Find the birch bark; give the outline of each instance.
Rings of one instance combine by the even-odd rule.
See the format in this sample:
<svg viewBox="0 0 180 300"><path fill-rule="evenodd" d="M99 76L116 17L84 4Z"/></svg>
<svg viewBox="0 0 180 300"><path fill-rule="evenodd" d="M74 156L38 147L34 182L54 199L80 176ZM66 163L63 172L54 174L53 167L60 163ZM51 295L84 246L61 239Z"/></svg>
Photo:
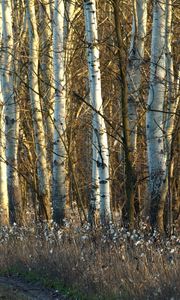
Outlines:
<svg viewBox="0 0 180 300"><path fill-rule="evenodd" d="M11 219L12 222L22 223L22 207L21 190L19 185L18 166L18 160L17 156L18 152L19 130L19 112L18 105L15 98L13 82L14 82L14 69L13 58L14 54L13 49L14 45L13 44L12 19L12 15L11 0L2 0L2 52L3 50L2 59L2 84L3 102L5 106L5 119L6 149L6 154L8 165L7 164L8 187L9 203L10 207Z"/></svg>
<svg viewBox="0 0 180 300"><path fill-rule="evenodd" d="M95 216L100 208L100 201L101 203L100 196L99 175L99 172L97 164L98 158L98 141L97 136L95 130L96 127L97 129L97 119L96 115L93 111L92 114L92 179L91 194L89 206L88 216L88 220L91 225L95 225ZM86 9L85 11L86 32L88 42L89 41L91 41L91 25L90 15L86 13ZM90 80L89 84L91 85L90 92L90 99L91 105L93 105L94 107L92 91L94 88L94 84L92 80ZM93 57L90 58L90 54L92 57L92 53L87 48L87 56L88 54L90 60L89 63L89 68L92 68L91 72L93 72L91 62L93 59Z"/></svg>
<svg viewBox="0 0 180 300"><path fill-rule="evenodd" d="M27 10L28 23L29 41L29 92L31 103L31 107L33 119L34 135L36 149L37 161L37 168L38 182L40 213L40 217L42 221L46 220L50 223L52 217L51 213L50 192L50 186L48 170L47 161L45 134L41 107L39 93L38 74L39 52L39 39L37 31L37 27L35 11L35 5L34 0L26 0Z"/></svg>
<svg viewBox="0 0 180 300"><path fill-rule="evenodd" d="M134 14L132 30L131 39L131 43L129 53L128 65L127 69L128 91L128 110L129 118L130 138L131 150L133 153L134 159L136 158L137 148L137 128L138 116L137 109L139 101L141 80L141 68L144 56L144 44L146 35L147 15L147 0L134 0Z"/></svg>
<svg viewBox="0 0 180 300"><path fill-rule="evenodd" d="M66 101L65 80L64 57L64 0L55 0L54 6L53 25L53 58L54 76L55 94L54 117L54 127L55 125L54 134L53 161L53 206L54 220L58 223L62 223L65 216L66 192L65 179L66 181L66 172L65 163L66 157L65 140L66 122L65 118L66 110Z"/></svg>
<svg viewBox="0 0 180 300"><path fill-rule="evenodd" d="M166 74L165 67L165 25L166 15L165 17L166 1L164 0L160 1L158 0L154 0L153 5L153 25L152 32L151 55L150 80L150 84L148 100L148 105L146 122L147 134L147 144L148 158L149 174L150 178L149 183L149 188L151 200L150 215L151 224L153 227L157 227L157 215L158 207L160 202L161 192L162 185L165 178L166 162L166 157L164 145L164 118L163 114L165 93L165 78Z"/></svg>
<svg viewBox="0 0 180 300"><path fill-rule="evenodd" d="M2 95L1 86L0 87L0 124L1 128L0 135L0 226L5 225L9 225L9 206L7 178L7 174L6 155L6 147L5 128L5 108L3 99Z"/></svg>
<svg viewBox="0 0 180 300"><path fill-rule="evenodd" d="M89 74L90 93L92 105L98 111L103 115L103 105L101 91L101 84L100 63L99 59L98 38L97 22L96 13L96 4L95 0L91 1L89 0L85 0L84 3L85 27L87 44L87 55ZM93 162L95 159L98 170L99 177L100 197L100 215L101 223L104 224L109 223L111 220L110 195L109 172L109 156L108 141L105 123L103 118L98 114L93 112L93 128L94 132L93 141L98 150L98 156L95 150L94 153ZM96 178L93 178L92 195L91 202L91 206L95 208L97 202L95 189L96 187ZM96 170L93 170L94 173L94 177L96 177Z"/></svg>
<svg viewBox="0 0 180 300"><path fill-rule="evenodd" d="M2 73L0 69L0 226L4 225L9 225L9 208L7 178L7 174L6 155L6 147L5 126L5 106L2 91ZM0 57L2 57L2 48L1 50L2 44L2 3L0 3ZM1 64L1 60L0 58L0 62Z"/></svg>
<svg viewBox="0 0 180 300"><path fill-rule="evenodd" d="M165 38L166 46L166 75L167 97L167 109L168 113L166 116L165 130L166 132L166 148L167 162L171 151L172 137L172 135L174 127L175 117L175 113L177 109L179 101L179 97L176 97L175 88L174 71L173 64L172 45L171 47L172 41L172 0L166 0L166 40Z"/></svg>
<svg viewBox="0 0 180 300"><path fill-rule="evenodd" d="M169 233L171 232L172 220L172 197L171 184L173 176L174 162L173 153L173 133L175 125L176 113L178 107L179 99L176 95L175 90L174 70L173 66L172 45L171 47L172 39L172 0L166 0L166 23L165 38L166 58L165 56L166 62L166 79L167 101L167 111L165 123L165 157L166 161L165 178L161 190L161 196L158 209L157 218L157 224L160 231L164 231L164 211L167 195L168 197L168 219Z"/></svg>

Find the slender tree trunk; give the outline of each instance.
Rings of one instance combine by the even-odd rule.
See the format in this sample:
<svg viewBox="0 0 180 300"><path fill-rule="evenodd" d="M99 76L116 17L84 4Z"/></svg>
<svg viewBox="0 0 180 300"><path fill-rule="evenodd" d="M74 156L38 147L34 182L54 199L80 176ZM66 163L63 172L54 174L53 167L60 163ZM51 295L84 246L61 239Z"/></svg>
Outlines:
<svg viewBox="0 0 180 300"><path fill-rule="evenodd" d="M134 160L136 160L137 154L137 128L138 120L137 109L139 101L140 94L141 78L141 71L142 73L141 66L143 61L144 55L144 44L146 35L147 17L147 0L134 0L134 14L132 30L131 41L128 63L127 71L128 89L128 112L129 118L130 138L131 150L133 154Z"/></svg>
<svg viewBox="0 0 180 300"><path fill-rule="evenodd" d="M54 113L53 108L54 99L53 94L53 80L52 76L53 72L52 53L52 24L50 8L49 0L44 0L39 2L40 20L40 52L41 56L40 57L40 71L41 79L40 88L40 92L43 97L43 104L42 102L43 107L45 124L45 128L47 145L47 154L49 163L51 168L52 159L53 141L53 134L54 130L53 117Z"/></svg>
<svg viewBox="0 0 180 300"><path fill-rule="evenodd" d="M121 28L120 19L121 19L120 14L120 0L113 0L114 11L115 25L117 39L119 62L120 79L121 85L121 101L122 113L123 135L124 146L125 158L125 164L126 186L126 193L128 209L128 222L131 229L134 227L134 216L135 212L134 203L135 192L136 178L135 171L133 165L131 154L130 129L128 115L128 90L126 72L126 56L123 50L124 45L123 45Z"/></svg>
<svg viewBox="0 0 180 300"><path fill-rule="evenodd" d="M0 226L4 225L9 225L9 206L7 178L7 174L6 155L6 147L5 126L5 105L2 92L2 73L0 69ZM1 49L2 45L1 40L2 42L2 26L0 28L0 57L2 57L2 53ZM2 5L0 2L0 21L2 25L2 6ZM0 58L0 62L1 64L1 60Z"/></svg>
<svg viewBox="0 0 180 300"><path fill-rule="evenodd" d="M72 29L71 31L73 19L76 10L75 9L75 2L70 0L66 0L64 6L65 4L64 11L64 43L65 45L68 44L68 39L71 34L73 31ZM70 46L71 42L69 39L70 44L67 46Z"/></svg>
<svg viewBox="0 0 180 300"><path fill-rule="evenodd" d="M64 58L64 1L60 0L55 0L54 12L53 19L53 59L54 73L55 95L54 120L55 129L54 132L53 165L53 204L54 220L58 223L62 223L65 216L66 192L66 187L65 183L66 179L66 168L65 163L66 157L65 140L66 122L65 118L66 110L66 102L65 81Z"/></svg>
<svg viewBox="0 0 180 300"><path fill-rule="evenodd" d="M149 91L147 115L146 123L147 133L147 144L148 158L149 174L150 178L149 183L149 188L151 200L150 214L150 218L151 224L153 228L159 227L159 230L163 230L162 226L163 222L163 208L164 207L160 208L161 204L161 190L164 179L165 181L166 161L166 155L164 145L164 118L163 114L165 93L165 78L166 74L165 67L165 25L166 15L165 17L166 1L164 0L160 1L154 0L153 5L153 27L152 34L151 57L150 82L150 86ZM158 209L161 214L158 216ZM157 215L159 219L157 219Z"/></svg>
<svg viewBox="0 0 180 300"><path fill-rule="evenodd" d="M163 183L161 191L161 196L157 216L157 224L159 229L163 232L164 226L164 209L167 197L168 195L168 216L169 218L168 223L169 229L169 233L171 233L172 220L171 215L172 217L172 194L171 185L173 174L174 165L173 152L173 134L175 122L176 113L179 101L178 97L176 97L174 75L173 60L171 43L172 41L172 0L166 0L166 34L165 38L166 46L166 77L167 99L167 110L165 126L165 146L166 164L165 179Z"/></svg>
<svg viewBox="0 0 180 300"><path fill-rule="evenodd" d="M95 130L96 127L97 129L98 124L96 113L92 112L92 180L91 193L89 207L88 218L89 222L91 225L95 225L96 219L95 221L95 216L97 213L98 209L100 209L100 202L101 204L100 195L99 176L99 172L97 164L99 151L98 150L98 141L97 136ZM87 36L88 41L91 41L91 26L89 16L85 11L86 28ZM91 84L90 93L90 99L91 105L95 106L94 105L93 100L91 93L94 88L94 84L92 80L90 80L90 86ZM91 51L87 50L87 56L92 55ZM91 57L89 63L89 68L91 65L93 57Z"/></svg>
<svg viewBox="0 0 180 300"><path fill-rule="evenodd" d="M41 220L46 220L50 222L52 217L51 213L50 192L50 186L48 170L47 161L45 134L44 130L42 113L39 94L38 75L39 51L39 39L37 31L36 17L35 12L35 5L34 0L26 0L27 8L28 23L29 39L29 90L33 120L34 133L34 137L36 149L37 161L37 167L38 183L40 207L40 216Z"/></svg>
<svg viewBox="0 0 180 300"><path fill-rule="evenodd" d="M94 129L98 127L97 122L96 115L97 114L93 113L92 120L93 127L92 128L92 188L89 206L88 216L88 220L91 225L95 225L96 221L96 216L100 208L101 199L100 198L100 192L99 177L99 173L97 163L98 159L98 141L95 130Z"/></svg>
<svg viewBox="0 0 180 300"><path fill-rule="evenodd" d="M73 27L74 22L75 6L76 2L68 0L69 1L65 1L64 22L64 56L65 66L65 82L64 82L66 97L66 122L68 125L66 129L67 143L67 149L68 153L67 158L67 174L66 187L67 185L66 194L66 204L68 205L72 205L72 194L73 176L73 172L71 168L71 162L68 160L72 160L71 146L72 142L72 131L74 111L72 108L73 105L71 97L72 93L72 59L74 51L73 52L74 42L74 25Z"/></svg>
<svg viewBox="0 0 180 300"><path fill-rule="evenodd" d="M9 208L8 193L7 178L7 174L6 155L6 147L5 128L5 118L4 105L2 97L1 90L0 91L0 124L1 128L0 135L0 226L3 225L9 225Z"/></svg>
<svg viewBox="0 0 180 300"><path fill-rule="evenodd" d="M21 191L19 183L18 168L18 162L17 158L19 135L19 112L18 105L15 98L13 82L14 82L13 46L12 18L11 1L9 0L2 0L2 40L2 52L3 50L2 59L2 84L3 102L5 106L5 120L6 124L5 128L6 138L6 154L8 165L7 164L8 184L8 191L10 208L11 218L12 222L22 223L22 206Z"/></svg>
<svg viewBox="0 0 180 300"><path fill-rule="evenodd" d="M101 91L101 80L100 67L98 43L97 18L96 20L96 4L95 0L84 0L85 27L87 44L87 53L89 74L90 90L91 102L96 110L103 114L103 105ZM98 114L93 112L93 125L94 135L96 136L98 153L96 160L99 176L100 198L100 213L101 223L104 224L109 223L111 220L110 195L109 170L109 155L108 142L106 128L104 119ZM93 202L97 203L96 195L95 186L92 186L92 200L91 198L92 207L94 206Z"/></svg>

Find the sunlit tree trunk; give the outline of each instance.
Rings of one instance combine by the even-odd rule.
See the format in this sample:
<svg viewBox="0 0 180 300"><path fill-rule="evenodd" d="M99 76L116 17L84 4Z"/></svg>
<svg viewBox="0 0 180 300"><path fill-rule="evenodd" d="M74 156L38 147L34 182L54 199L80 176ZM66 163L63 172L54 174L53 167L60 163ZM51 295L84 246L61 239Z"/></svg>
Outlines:
<svg viewBox="0 0 180 300"><path fill-rule="evenodd" d="M16 221L18 223L22 223L22 206L21 191L19 183L17 154L18 152L19 128L19 113L18 104L15 97L13 84L14 78L14 71L13 58L14 54L13 49L14 45L13 44L12 19L11 0L2 0L2 67L2 86L3 100L5 107L5 119L6 127L5 125L6 141L6 154L8 165L7 164L8 182L8 191L10 208L11 218L12 222Z"/></svg>
<svg viewBox="0 0 180 300"><path fill-rule="evenodd" d="M8 193L7 178L7 174L6 155L6 147L5 128L5 108L2 95L1 86L0 87L0 136L0 225L8 225L9 223L9 208Z"/></svg>
<svg viewBox="0 0 180 300"><path fill-rule="evenodd" d="M53 134L54 130L53 117L54 112L53 111L53 105L54 99L53 95L54 91L53 86L53 74L52 53L53 55L52 48L52 24L50 7L49 0L44 0L39 2L40 20L40 71L41 79L40 88L40 92L43 98L43 105L45 125L46 137L48 153L47 154L50 165L50 167L52 162Z"/></svg>
<svg viewBox="0 0 180 300"><path fill-rule="evenodd" d="M54 117L54 124L55 128L54 132L53 163L53 204L54 220L58 223L62 223L65 215L66 193L66 184L65 186L66 174L65 162L66 156L65 141L66 119L65 121L66 105L65 80L64 59L64 1L60 0L55 0L54 8L53 21L53 58L54 76L55 94Z"/></svg>
<svg viewBox="0 0 180 300"><path fill-rule="evenodd" d="M65 5L64 10L64 43L65 45L68 41L68 37L72 34L70 33L73 32L73 30L71 30L73 21L73 19L75 12L75 1L67 0L64 5ZM70 41L69 41L70 43L72 42Z"/></svg>
<svg viewBox="0 0 180 300"><path fill-rule="evenodd" d="M0 226L3 225L8 225L9 223L9 206L8 195L7 178L7 174L6 155L6 147L5 126L5 106L3 98L2 89L1 84L2 86L2 70L0 70ZM2 58L2 53L1 49L2 45L2 16L2 5L0 2L0 58L1 56ZM0 59L0 65L1 63L1 58Z"/></svg>
<svg viewBox="0 0 180 300"><path fill-rule="evenodd" d="M179 97L176 97L175 88L174 71L173 64L172 45L171 47L172 39L172 0L166 0L166 33L165 40L166 46L165 44L166 52L166 79L167 101L167 111L165 125L165 147L166 163L165 178L161 190L161 196L157 216L157 221L158 227L162 232L164 228L164 209L166 201L168 195L168 217L169 233L171 232L172 218L172 195L171 184L173 176L174 163L173 150L173 134L175 122L176 113L179 101Z"/></svg>
<svg viewBox="0 0 180 300"><path fill-rule="evenodd" d="M99 172L97 164L98 158L98 141L96 133L94 129L97 128L97 118L96 113L92 112L92 183L90 199L89 207L88 218L90 224L94 225L96 221L95 217L97 213L100 208L100 195L99 176ZM86 13L86 9L85 11L86 31L88 41L91 41L91 26L89 16L90 15ZM89 83L91 85L90 92L90 99L91 105L95 105L93 103L93 99L91 93L94 88L94 83L91 79ZM88 48L87 50L87 56L92 55L91 50L90 52ZM89 58L89 67L91 66L91 62L93 59L93 57Z"/></svg>
<svg viewBox="0 0 180 300"><path fill-rule="evenodd" d="M136 159L137 149L137 125L138 121L137 108L139 102L141 79L141 71L142 73L141 66L143 61L144 55L144 45L146 33L147 19L147 0L133 0L133 10L134 14L131 38L131 43L129 53L128 65L127 69L128 89L128 110L129 118L130 136L131 150L133 153L134 159Z"/></svg>
<svg viewBox="0 0 180 300"><path fill-rule="evenodd" d="M29 92L31 103L32 114L33 118L34 136L36 149L37 161L37 167L38 183L40 212L40 216L41 220L47 220L49 223L51 220L51 214L50 191L50 186L48 170L47 161L45 134L41 107L39 93L38 74L39 52L39 39L37 31L37 27L35 11L35 5L34 0L26 0L27 8L28 23L29 41Z"/></svg>
<svg viewBox="0 0 180 300"><path fill-rule="evenodd" d="M165 25L166 15L165 17L166 1L164 0L160 1L154 0L153 5L153 25L152 32L151 55L150 80L150 84L148 100L147 115L146 123L147 133L147 147L148 155L149 177L150 175L149 184L149 189L151 200L150 215L151 225L155 228L159 226L157 218L158 209L160 202L162 185L165 178L166 162L166 155L164 145L164 118L163 111L164 107L165 91L165 79L166 75L165 64Z"/></svg>
<svg viewBox="0 0 180 300"><path fill-rule="evenodd" d="M90 90L91 101L94 108L98 111L103 115L103 107L101 91L101 84L100 63L99 59L98 38L97 24L96 13L96 4L95 0L92 1L88 0L84 0L85 27L87 44L87 54L89 74ZM98 154L95 154L95 158L98 170L99 179L100 195L100 216L102 224L108 223L111 219L110 198L109 170L109 154L107 134L106 129L105 122L102 116L97 113L93 112L93 131L94 129L93 138L93 142L95 142L95 147L97 144ZM96 205L97 201L96 196L96 186L92 186L92 196L91 203L92 207ZM96 174L96 171L93 172ZM93 179L93 181L97 179Z"/></svg>
<svg viewBox="0 0 180 300"><path fill-rule="evenodd" d="M74 30L73 23L74 25L75 2L69 0L65 1L64 14L64 55L65 73L64 84L65 88L66 102L66 120L67 126L66 130L67 134L66 133L67 139L67 159L66 166L67 170L66 191L66 205L72 204L72 190L71 192L73 182L72 160L73 159L71 151L72 147L72 128L73 124L72 120L74 113L73 108L72 110L73 103L71 95L72 95L72 71L73 73L72 66L72 59L74 51L73 52L74 42Z"/></svg>

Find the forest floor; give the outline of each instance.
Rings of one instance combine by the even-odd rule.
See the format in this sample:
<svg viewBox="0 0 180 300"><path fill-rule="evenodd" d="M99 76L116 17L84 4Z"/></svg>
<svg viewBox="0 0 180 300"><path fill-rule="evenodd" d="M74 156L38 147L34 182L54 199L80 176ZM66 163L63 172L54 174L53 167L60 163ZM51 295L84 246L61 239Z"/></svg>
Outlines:
<svg viewBox="0 0 180 300"><path fill-rule="evenodd" d="M131 232L124 228L117 225L113 224L108 228L102 228L98 227L93 230L86 224L82 226L68 223L63 228L59 228L55 225L50 230L45 226L38 225L25 227L19 227L15 225L9 228L0 228L0 273L2 284L0 281L1 291L3 286L4 293L7 289L19 292L18 298L3 298L10 300L21 300L19 295L31 297L22 299L33 299L33 293L37 293L34 299L41 299L45 300L52 299L95 300L157 300L180 300L180 294L179 276L180 272L180 238L176 233L169 238L160 236L156 233L153 234L148 231L146 224L142 224L141 230L134 230ZM39 298L37 296L38 292L43 297ZM59 294L52 294L57 290ZM61 294L67 296L62 299ZM15 283L11 282L15 279Z"/></svg>
<svg viewBox="0 0 180 300"><path fill-rule="evenodd" d="M59 293L59 291L54 290L43 287L41 284L28 282L21 278L21 277L14 276L6 277L8 276L4 277L0 277L0 299L9 300L36 300L34 299L41 300L67 300L67 297Z"/></svg>

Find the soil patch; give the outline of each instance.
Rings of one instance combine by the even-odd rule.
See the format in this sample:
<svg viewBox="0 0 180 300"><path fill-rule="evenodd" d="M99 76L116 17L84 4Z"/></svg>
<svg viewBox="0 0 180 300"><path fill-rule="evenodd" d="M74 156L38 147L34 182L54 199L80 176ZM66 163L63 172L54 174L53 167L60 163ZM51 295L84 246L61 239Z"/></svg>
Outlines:
<svg viewBox="0 0 180 300"><path fill-rule="evenodd" d="M0 299L9 300L36 300L34 299L43 300L68 300L67 296L62 295L57 291L49 289L43 287L38 283L31 283L23 281L21 278L14 276L11 277L0 277Z"/></svg>

